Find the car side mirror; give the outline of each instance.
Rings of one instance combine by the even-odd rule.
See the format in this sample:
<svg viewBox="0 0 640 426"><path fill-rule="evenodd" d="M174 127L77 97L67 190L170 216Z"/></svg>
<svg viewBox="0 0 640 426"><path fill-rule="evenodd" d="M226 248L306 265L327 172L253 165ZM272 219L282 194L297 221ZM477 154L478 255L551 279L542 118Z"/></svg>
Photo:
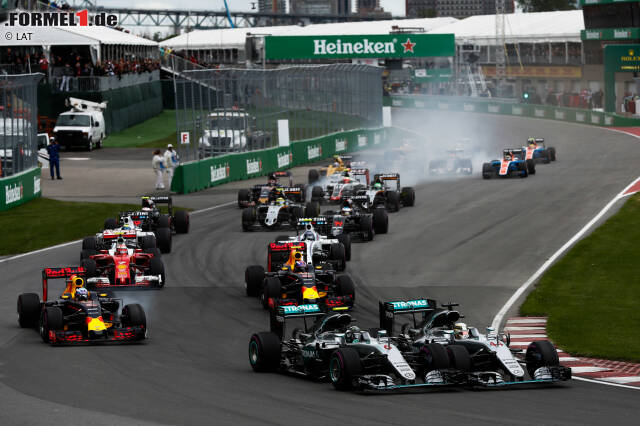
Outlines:
<svg viewBox="0 0 640 426"><path fill-rule="evenodd" d="M99 127L99 122L97 121L94 122L94 127Z"/></svg>

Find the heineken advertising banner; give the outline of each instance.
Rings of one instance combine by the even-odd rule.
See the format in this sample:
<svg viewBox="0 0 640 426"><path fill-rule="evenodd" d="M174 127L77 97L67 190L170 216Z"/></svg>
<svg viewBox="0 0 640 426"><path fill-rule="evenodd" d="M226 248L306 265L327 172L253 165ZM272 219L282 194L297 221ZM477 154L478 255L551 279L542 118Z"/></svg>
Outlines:
<svg viewBox="0 0 640 426"><path fill-rule="evenodd" d="M265 56L267 60L320 59L369 58L393 58L455 56L455 43L453 34L390 34L386 35L352 35L330 36L265 36Z"/></svg>
<svg viewBox="0 0 640 426"><path fill-rule="evenodd" d="M0 179L0 211L7 210L41 196L41 180L40 176L41 169L37 167L19 173L15 175Z"/></svg>

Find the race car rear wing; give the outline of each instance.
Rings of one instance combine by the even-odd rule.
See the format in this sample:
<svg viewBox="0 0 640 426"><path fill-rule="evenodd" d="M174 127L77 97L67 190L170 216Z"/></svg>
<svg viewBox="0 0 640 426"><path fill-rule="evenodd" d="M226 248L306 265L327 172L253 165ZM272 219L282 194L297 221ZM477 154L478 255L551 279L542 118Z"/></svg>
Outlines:
<svg viewBox="0 0 640 426"><path fill-rule="evenodd" d="M420 314L421 321L425 321L428 314L437 309L437 302L432 299L423 299L425 298L402 301L379 301L379 312L380 328L385 329L390 337L393 333L395 319L396 315L412 315L414 326L417 327L418 321L416 318L416 314Z"/></svg>
<svg viewBox="0 0 640 426"><path fill-rule="evenodd" d="M400 174L398 173L385 173L383 174L378 174L374 175L374 182L379 181L383 181L381 182L385 183L385 181L396 181L396 185L399 191L400 187Z"/></svg>
<svg viewBox="0 0 640 426"><path fill-rule="evenodd" d="M43 302L47 302L48 292L48 279L65 279L70 278L74 276L83 277L86 271L83 267L55 267L53 268L46 268L42 270L42 284L43 288L42 295Z"/></svg>
<svg viewBox="0 0 640 426"><path fill-rule="evenodd" d="M307 318L316 318L325 315L325 314L320 308L318 304L305 304L303 305L290 305L278 306L271 310L270 321L270 330L278 335L282 339L285 334L285 329L286 321L295 318L303 318L305 333L309 331L309 326L313 324L307 324Z"/></svg>

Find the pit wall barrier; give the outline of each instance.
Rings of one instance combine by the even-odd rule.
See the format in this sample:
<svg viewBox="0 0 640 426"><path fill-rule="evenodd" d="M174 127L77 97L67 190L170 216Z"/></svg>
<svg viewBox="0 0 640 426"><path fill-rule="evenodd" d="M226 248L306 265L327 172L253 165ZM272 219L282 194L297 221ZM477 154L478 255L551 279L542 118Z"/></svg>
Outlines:
<svg viewBox="0 0 640 426"><path fill-rule="evenodd" d="M377 128L375 129L360 129L335 133L311 139L293 142L287 147L274 148L243 153L234 153L190 162L179 165L176 169L171 184L171 191L183 194L197 191L232 181L243 180L265 175L274 171L283 170L329 158L336 154L344 154L361 150L382 147L383 143L394 137L401 137L401 131L393 128Z"/></svg>
<svg viewBox="0 0 640 426"><path fill-rule="evenodd" d="M8 177L0 179L0 211L5 211L18 206L36 198L41 196L41 169L37 167Z"/></svg>
<svg viewBox="0 0 640 426"><path fill-rule="evenodd" d="M384 97L382 105L395 107L425 109L445 111L459 111L464 112L494 114L546 119L575 123L603 126L623 127L640 126L640 118L626 117L617 114L581 109L517 103L515 100L482 98L461 98L438 96L410 95Z"/></svg>

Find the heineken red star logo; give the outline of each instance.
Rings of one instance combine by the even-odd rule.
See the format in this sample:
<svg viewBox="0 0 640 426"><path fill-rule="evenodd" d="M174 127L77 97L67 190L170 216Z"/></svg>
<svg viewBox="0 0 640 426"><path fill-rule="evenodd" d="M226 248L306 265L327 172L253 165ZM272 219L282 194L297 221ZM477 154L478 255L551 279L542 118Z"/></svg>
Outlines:
<svg viewBox="0 0 640 426"><path fill-rule="evenodd" d="M409 37L406 42L401 44L404 48L404 53L411 52L411 53L415 53L413 49L416 44L411 42L410 38Z"/></svg>

